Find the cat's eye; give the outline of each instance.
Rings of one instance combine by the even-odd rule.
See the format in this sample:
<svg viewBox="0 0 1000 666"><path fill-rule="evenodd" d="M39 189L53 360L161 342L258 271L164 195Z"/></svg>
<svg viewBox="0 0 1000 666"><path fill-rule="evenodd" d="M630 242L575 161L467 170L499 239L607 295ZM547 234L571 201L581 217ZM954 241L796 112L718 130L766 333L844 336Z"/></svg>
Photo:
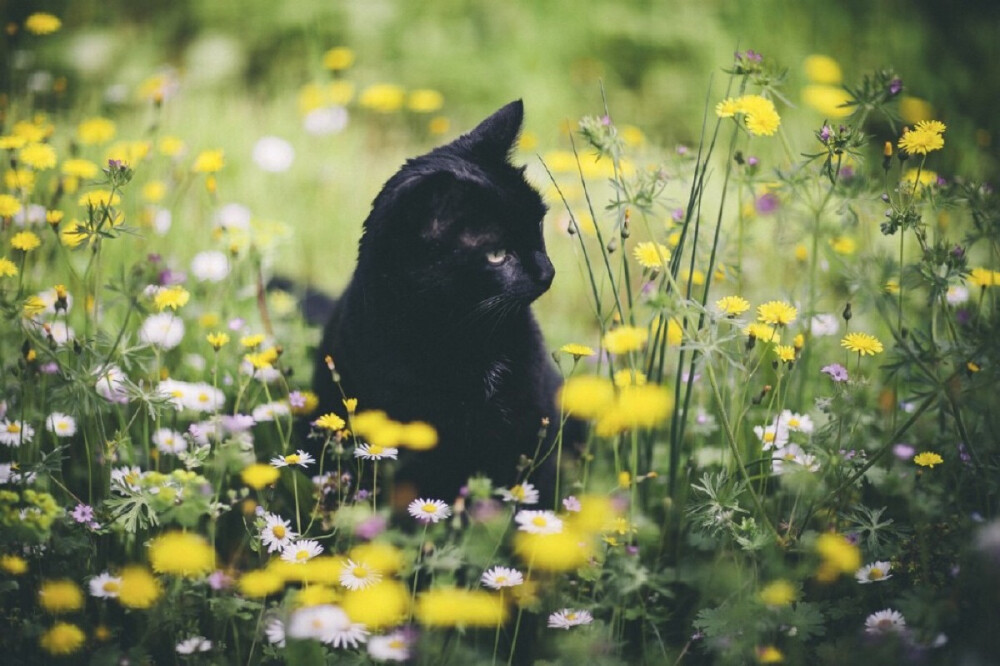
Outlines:
<svg viewBox="0 0 1000 666"><path fill-rule="evenodd" d="M503 249L498 249L488 252L486 255L487 260L492 264L497 265L503 263L507 256L507 251Z"/></svg>

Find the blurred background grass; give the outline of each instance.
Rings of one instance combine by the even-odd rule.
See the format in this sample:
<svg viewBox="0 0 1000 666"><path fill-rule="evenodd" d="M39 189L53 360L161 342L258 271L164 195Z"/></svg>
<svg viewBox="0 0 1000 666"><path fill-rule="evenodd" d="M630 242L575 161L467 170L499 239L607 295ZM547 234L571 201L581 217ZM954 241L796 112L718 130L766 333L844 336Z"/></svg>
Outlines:
<svg viewBox="0 0 1000 666"><path fill-rule="evenodd" d="M721 68L731 64L733 51L751 48L788 67L787 96L797 106L805 79L801 63L809 53L827 54L839 62L849 85L874 68L893 65L910 95L932 101L933 115L949 123L949 148L936 166L943 174L961 173L987 179L995 176L1000 119L994 104L1000 85L1000 3L984 0L953 5L927 0L847 0L837 3L790 0L721 1L579 0L441 0L411 3L404 0L168 1L73 0L25 3L7 0L0 4L4 24L2 90L32 89L34 108L46 111L54 122L73 124L98 113L118 122L118 138L183 137L191 155L208 148L224 148L227 167L218 175L218 196L189 197L174 212L172 229L161 252L187 258L210 242L207 232L219 204L238 201L258 218L286 223L296 231L280 252L275 269L336 292L351 275L361 223L377 190L405 159L457 135L514 97L526 100L528 143L519 155L543 190L548 188L536 154L569 147L565 132L581 116L603 114L602 85L616 123L640 127L644 139L634 148L655 158L681 144L696 144L713 72L712 105L724 95ZM561 206L550 194L550 248L561 278L537 308L554 344L565 342L585 327L590 314L572 247L555 229ZM355 87L346 128L319 136L303 127L303 85L349 81ZM442 93L444 105L432 113L363 114L356 106L357 92L380 81ZM250 157L257 141L268 134L284 138L295 148L295 162L283 173L263 172ZM16 29L34 11L50 11L64 21L59 33L41 39ZM805 108L785 123L794 144L809 137L824 117ZM158 74L178 85L160 109L141 97L142 87ZM350 69L336 75L323 67L323 54L336 45L350 47L356 57ZM5 123L25 112L9 94L2 105ZM670 195L682 202L680 187Z"/></svg>

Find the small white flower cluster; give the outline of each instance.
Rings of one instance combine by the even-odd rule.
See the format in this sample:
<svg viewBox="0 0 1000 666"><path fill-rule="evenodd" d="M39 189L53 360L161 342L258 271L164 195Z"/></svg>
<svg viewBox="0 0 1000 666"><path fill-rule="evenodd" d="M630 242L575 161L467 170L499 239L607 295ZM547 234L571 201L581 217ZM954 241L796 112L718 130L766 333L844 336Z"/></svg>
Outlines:
<svg viewBox="0 0 1000 666"><path fill-rule="evenodd" d="M157 386L157 393L166 398L178 410L186 409L199 412L217 412L225 405L225 396L223 392L210 384L203 382L192 383L168 378L160 382Z"/></svg>
<svg viewBox="0 0 1000 666"><path fill-rule="evenodd" d="M372 636L362 623L352 623L344 611L336 606L327 604L298 609L291 614L287 626L281 619L273 618L264 625L264 633L269 643L278 647L284 647L286 643L286 635L294 638L318 640L335 648L354 649L367 642L368 655L376 661L391 661L402 662L410 659L410 641L404 633L399 631L383 636Z"/></svg>
<svg viewBox="0 0 1000 666"><path fill-rule="evenodd" d="M812 419L806 414L799 414L786 409L781 412L771 423L764 426L754 426L753 431L761 442L763 450L771 452L773 474L779 475L791 472L805 470L812 472L818 471L819 464L815 456L806 452L802 445L790 441L793 433L800 433L808 438L815 429Z"/></svg>

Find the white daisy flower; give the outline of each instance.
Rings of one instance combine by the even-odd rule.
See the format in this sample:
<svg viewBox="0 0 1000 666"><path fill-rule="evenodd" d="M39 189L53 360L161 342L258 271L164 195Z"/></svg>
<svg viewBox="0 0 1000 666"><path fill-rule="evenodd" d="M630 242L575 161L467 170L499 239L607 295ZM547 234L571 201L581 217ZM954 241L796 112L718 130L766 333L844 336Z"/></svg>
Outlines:
<svg viewBox="0 0 1000 666"><path fill-rule="evenodd" d="M127 402L128 398L125 386L126 375L116 364L108 364L99 368L95 373L96 380L95 385L95 389L99 395L109 402L123 403Z"/></svg>
<svg viewBox="0 0 1000 666"><path fill-rule="evenodd" d="M808 471L814 472L819 470L819 464L815 456L808 454L799 446L793 443L787 445L772 452L772 467L774 474L780 475L788 472L801 471L803 468Z"/></svg>
<svg viewBox="0 0 1000 666"><path fill-rule="evenodd" d="M368 460L397 459L398 453L398 449L394 447L384 447L379 445L363 443L357 446L354 451L354 456Z"/></svg>
<svg viewBox="0 0 1000 666"><path fill-rule="evenodd" d="M282 549L281 560L296 564L304 563L323 552L323 547L316 541L307 539L291 543Z"/></svg>
<svg viewBox="0 0 1000 666"><path fill-rule="evenodd" d="M179 411L183 409L186 396L192 391L192 386L189 382L184 382L168 378L158 383L156 389L157 395L167 400L169 404Z"/></svg>
<svg viewBox="0 0 1000 666"><path fill-rule="evenodd" d="M298 465L304 468L316 461L312 455L300 449L295 453L290 454L273 458L270 462L271 465L278 468L294 465Z"/></svg>
<svg viewBox="0 0 1000 666"><path fill-rule="evenodd" d="M53 434L57 437L63 438L73 436L77 430L77 424L73 417L58 412L54 412L46 418L45 426L47 431Z"/></svg>
<svg viewBox="0 0 1000 666"><path fill-rule="evenodd" d="M283 401L265 403L254 408L252 414L253 420L258 423L268 421L273 421L280 417L287 416L290 412L288 403Z"/></svg>
<svg viewBox="0 0 1000 666"><path fill-rule="evenodd" d="M495 566L485 572L481 577L481 581L483 585L492 589L497 590L507 587L513 587L523 584L523 575L516 569L499 566Z"/></svg>
<svg viewBox="0 0 1000 666"><path fill-rule="evenodd" d="M252 160L258 167L267 172L278 173L287 171L294 161L295 155L294 149L290 143L284 139L274 136L264 136L257 141L252 151Z"/></svg>
<svg viewBox="0 0 1000 666"><path fill-rule="evenodd" d="M126 494L139 491L143 475L141 470L137 465L130 467L121 467L113 469L110 474L111 488L122 494Z"/></svg>
<svg viewBox="0 0 1000 666"><path fill-rule="evenodd" d="M387 635L371 637L368 642L368 653L371 658L377 661L393 661L402 662L407 661L410 657L409 644L405 636L402 632L395 632Z"/></svg>
<svg viewBox="0 0 1000 666"><path fill-rule="evenodd" d="M548 534L561 533L563 526L562 521L551 511L544 511L522 510L515 515L515 520L519 525L518 529L527 532L537 534Z"/></svg>
<svg viewBox="0 0 1000 666"><path fill-rule="evenodd" d="M59 320L51 323L48 328L48 333L51 337L53 342L59 346L64 346L69 342L75 338L75 331L64 321Z"/></svg>
<svg viewBox="0 0 1000 666"><path fill-rule="evenodd" d="M274 367L270 366L255 368L251 362L247 360L243 360L240 365L240 372L245 375L250 376L259 381L267 384L274 383L282 377L281 371Z"/></svg>
<svg viewBox="0 0 1000 666"><path fill-rule="evenodd" d="M436 523L452 514L448 505L444 502L440 500L420 499L415 499L408 506L408 512L415 518L423 522L431 522Z"/></svg>
<svg viewBox="0 0 1000 666"><path fill-rule="evenodd" d="M496 492L501 495L504 502L530 505L531 504L537 504L539 500L539 492L533 484L526 482L513 486L509 489L500 489Z"/></svg>
<svg viewBox="0 0 1000 666"><path fill-rule="evenodd" d="M184 407L194 411L209 412L218 412L225 404L225 394L220 390L207 383L201 382L190 385L189 389L182 398Z"/></svg>
<svg viewBox="0 0 1000 666"><path fill-rule="evenodd" d="M293 542L298 535L290 527L290 522L281 518L280 516L270 513L265 513L264 517L265 521L265 526L261 531L260 536L262 544L267 547L268 553L282 551Z"/></svg>
<svg viewBox="0 0 1000 666"><path fill-rule="evenodd" d="M754 426L753 431L761 442L764 450L768 450L783 447L788 442L789 436L789 429L779 422L777 426L773 424L766 426Z"/></svg>
<svg viewBox="0 0 1000 666"><path fill-rule="evenodd" d="M140 328L139 337L141 341L167 350L177 347L182 341L185 331L184 323L177 315L171 312L164 312L151 315L144 321Z"/></svg>
<svg viewBox="0 0 1000 666"><path fill-rule="evenodd" d="M187 449L187 441L181 433L167 428L160 428L152 435L152 442L160 452L167 454L175 455L184 451Z"/></svg>
<svg viewBox="0 0 1000 666"><path fill-rule="evenodd" d="M340 584L350 590L357 590L364 589L379 581L382 577L379 572L363 563L348 559L346 563L341 570L339 577Z"/></svg>
<svg viewBox="0 0 1000 666"><path fill-rule="evenodd" d="M295 611L291 614L285 630L287 636L300 639L313 639L329 643L338 634L349 628L351 623L346 613L338 607L327 604L302 608Z"/></svg>
<svg viewBox="0 0 1000 666"><path fill-rule="evenodd" d="M839 330L839 317L833 314L825 313L814 315L810 321L810 331L813 337L820 337L836 335Z"/></svg>
<svg viewBox="0 0 1000 666"><path fill-rule="evenodd" d="M38 292L37 296L45 306L44 314L49 315L56 315L56 305L58 301L58 293L55 287ZM73 304L73 295L70 293L66 293L66 313L70 312Z"/></svg>
<svg viewBox="0 0 1000 666"><path fill-rule="evenodd" d="M0 422L0 443L10 447L18 447L22 443L30 443L35 433L34 428L20 420L12 421L5 419Z"/></svg>
<svg viewBox="0 0 1000 666"><path fill-rule="evenodd" d="M191 272L199 281L216 283L220 282L226 278L230 272L230 267L229 260L225 253L218 251L204 251L195 255L191 263Z"/></svg>
<svg viewBox="0 0 1000 666"><path fill-rule="evenodd" d="M16 481L18 476L11 463L0 463L0 485L5 485Z"/></svg>
<svg viewBox="0 0 1000 666"><path fill-rule="evenodd" d="M334 648L353 649L366 642L368 637L369 633L364 624L360 623L352 623L347 628L332 634L329 639L323 642L330 644Z"/></svg>
<svg viewBox="0 0 1000 666"><path fill-rule="evenodd" d="M215 224L224 229L234 229L238 230L249 231L251 223L252 213L250 209L242 204L234 203L229 203L221 207L217 212L215 216Z"/></svg>
<svg viewBox="0 0 1000 666"><path fill-rule="evenodd" d="M212 642L203 636L192 636L178 643L175 648L178 654L193 654L197 652L206 652L212 650Z"/></svg>
<svg viewBox="0 0 1000 666"><path fill-rule="evenodd" d="M946 294L946 300L949 305L955 306L963 304L969 300L969 291L965 286L957 285L953 285L948 288Z"/></svg>
<svg viewBox="0 0 1000 666"><path fill-rule="evenodd" d="M892 633L902 633L906 628L906 623L902 614L897 611L890 609L886 609L874 613L868 616L865 621L865 629L866 633L876 635L882 635Z"/></svg>
<svg viewBox="0 0 1000 666"><path fill-rule="evenodd" d="M568 629L574 626L585 625L592 623L593 619L591 613L585 610L576 610L566 608L551 614L548 618L548 627L553 628Z"/></svg>
<svg viewBox="0 0 1000 666"><path fill-rule="evenodd" d="M891 572L891 563L884 561L876 561L861 568L854 574L859 583L865 584L882 581L892 577Z"/></svg>
<svg viewBox="0 0 1000 666"><path fill-rule="evenodd" d="M777 421L780 427L784 427L793 432L801 432L807 434L811 434L814 430L814 424L810 417L806 414L798 414L786 409L782 411Z"/></svg>
<svg viewBox="0 0 1000 666"><path fill-rule="evenodd" d="M347 126L349 118L347 110L342 107L335 106L318 108L308 113L303 120L303 127L307 133L320 136L339 133Z"/></svg>
<svg viewBox="0 0 1000 666"><path fill-rule="evenodd" d="M151 223L153 230L160 236L166 235L169 231L172 225L172 214L170 210L159 206L154 206L150 205L145 208Z"/></svg>
<svg viewBox="0 0 1000 666"><path fill-rule="evenodd" d="M90 595L99 598L118 598L121 587L121 578L112 575L107 571L90 579L89 584Z"/></svg>
<svg viewBox="0 0 1000 666"><path fill-rule="evenodd" d="M264 632L268 642L279 647L285 647L286 643L285 634L285 625L279 618L272 618L264 625Z"/></svg>

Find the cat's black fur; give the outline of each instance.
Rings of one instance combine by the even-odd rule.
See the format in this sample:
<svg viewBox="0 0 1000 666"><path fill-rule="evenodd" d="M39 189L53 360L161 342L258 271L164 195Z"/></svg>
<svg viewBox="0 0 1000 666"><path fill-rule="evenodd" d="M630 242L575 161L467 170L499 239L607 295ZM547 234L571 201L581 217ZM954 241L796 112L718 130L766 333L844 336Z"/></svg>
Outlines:
<svg viewBox="0 0 1000 666"><path fill-rule="evenodd" d="M512 166L508 158L522 126L523 105L517 100L498 110L469 133L418 158L411 159L383 186L364 225L355 272L326 325L315 368L314 385L322 410L343 412L341 390L334 385L324 357L333 357L345 395L358 399L358 410L381 409L396 421L427 421L439 431L438 447L401 458L395 480L411 485L421 496L452 500L471 474L483 473L500 486L514 484L520 455L534 456L543 419L550 419L545 451L559 426L554 397L560 381L529 305L549 288L555 272L545 250L541 223L547 210L538 192L524 179L523 168Z"/></svg>

